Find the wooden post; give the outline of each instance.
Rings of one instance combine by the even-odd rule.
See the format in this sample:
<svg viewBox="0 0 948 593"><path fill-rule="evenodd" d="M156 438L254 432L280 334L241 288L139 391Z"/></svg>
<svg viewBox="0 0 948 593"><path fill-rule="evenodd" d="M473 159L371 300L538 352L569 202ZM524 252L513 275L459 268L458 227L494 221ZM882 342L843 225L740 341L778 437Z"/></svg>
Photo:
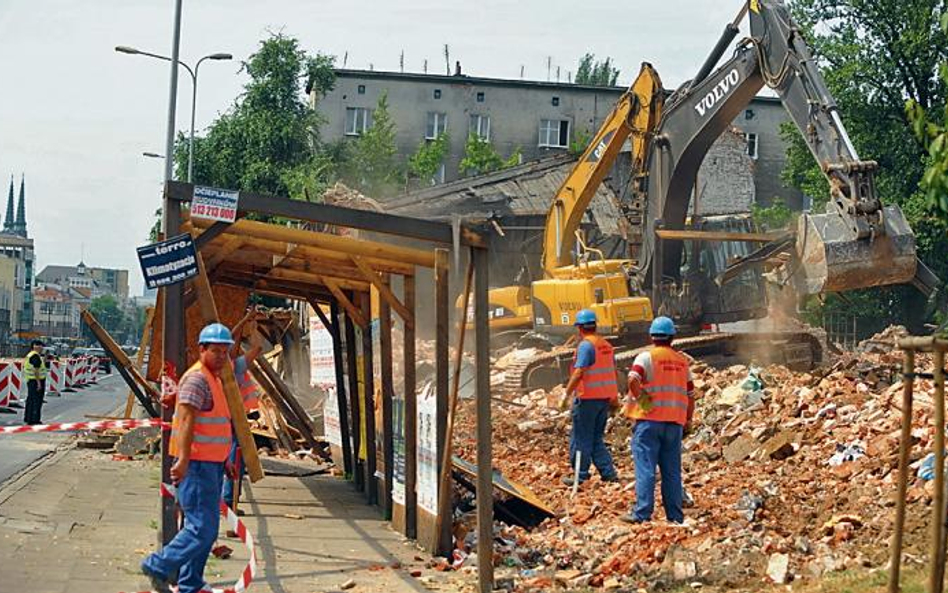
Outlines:
<svg viewBox="0 0 948 593"><path fill-rule="evenodd" d="M494 583L493 554L493 512L491 402L488 312L488 253L486 249L473 248L472 253L475 270L475 309L476 347L475 351L476 373L476 424L477 474L476 478L478 578L480 593L492 593Z"/></svg>
<svg viewBox="0 0 948 593"><path fill-rule="evenodd" d="M435 366L436 370L435 385L436 408L437 412L436 433L439 475L444 470L440 456L445 449L449 385L449 361L448 350L449 328L449 284L448 253L447 249L435 249L435 299L436 317L435 348ZM452 520L450 515L441 518L441 529L435 534L438 553L449 554L452 546Z"/></svg>
<svg viewBox="0 0 948 593"><path fill-rule="evenodd" d="M450 523L453 513L453 491L451 487L454 425L460 381L460 371L462 366L467 317L474 267L473 254L471 254L465 275L464 293L462 293L463 305L460 315L457 342L457 347L447 410L446 437L444 449L441 453L441 466L439 474L438 501L438 507L439 511L437 520L438 532L442 531L444 522Z"/></svg>
<svg viewBox="0 0 948 593"><path fill-rule="evenodd" d="M307 445L315 451L319 445L315 440L315 428L309 416L296 399L288 385L281 379L276 371L262 355L253 364L259 367L275 390L272 395L274 399L280 399L287 408L289 413L283 413L287 420L291 421L295 420L296 428L301 434Z"/></svg>
<svg viewBox="0 0 948 593"><path fill-rule="evenodd" d="M184 283L178 283L160 289L163 294L163 310L159 313L162 320L161 353L151 352L149 356L163 356L159 368L165 363L171 364L179 378L186 371L185 342L185 309L183 305ZM163 231L166 239L179 234L181 221L181 209L179 203L170 199L168 184L166 183L164 191L163 210ZM166 545L177 534L177 525L174 499L161 496L161 528L159 536L162 545ZM171 483L170 469L172 464L169 448L170 431L161 431L161 483ZM162 406L161 411L162 420L169 424L172 423L174 410L170 407Z"/></svg>
<svg viewBox="0 0 948 593"><path fill-rule="evenodd" d="M417 495L416 491L417 477L417 407L416 384L415 335L415 291L414 276L405 275L403 279L403 303L411 314L413 323L404 325L403 357L404 361L404 416L405 496L406 516L405 535L410 538L417 538Z"/></svg>
<svg viewBox="0 0 948 593"><path fill-rule="evenodd" d="M368 504L378 504L378 499L376 441L376 435L374 401L374 386L372 325L370 321L362 334L364 399L365 403L364 412L364 418L366 430L366 469L365 474L366 496ZM362 305L362 315L367 319L371 320L371 297L369 293L362 293L360 297Z"/></svg>
<svg viewBox="0 0 948 593"><path fill-rule="evenodd" d="M336 385L336 391L344 465L344 471L347 477L351 477L355 468L350 434L347 391L345 384L345 372L342 353L342 329L339 322L339 306L334 300L330 305L330 319L326 319L326 317L318 307L318 303L313 304L323 323L331 333L333 340L333 350Z"/></svg>
<svg viewBox="0 0 948 593"><path fill-rule="evenodd" d="M945 454L945 400L944 377L945 351L936 348L933 354L934 373L933 377L935 410L934 417L934 456L935 469L933 507L931 560L932 570L930 588L930 593L941 593L944 589L944 578L945 570L944 563L945 527L945 470L944 466Z"/></svg>
<svg viewBox="0 0 948 593"><path fill-rule="evenodd" d="M904 353L902 378L903 382L903 389L898 481L895 501L896 511L895 522L891 541L889 578L888 589L889 593L899 593L899 587L904 526L906 511L906 498L908 479L910 472L911 434L913 399L913 392L915 372L915 352L907 349Z"/></svg>
<svg viewBox="0 0 948 593"><path fill-rule="evenodd" d="M146 310L146 318L144 323L138 351L136 357L136 366L140 371L144 360L144 356L146 348L150 340L152 323L155 317L155 307L148 307ZM135 396L134 390L130 389L127 397L124 418L129 419L132 413Z"/></svg>
<svg viewBox="0 0 948 593"><path fill-rule="evenodd" d="M344 324L347 368L349 385L353 466L353 482L358 490L363 491L365 486L363 465L360 457L361 439L360 393L358 383L358 364L355 325L352 319L347 314L344 319ZM338 304L334 302L337 308Z"/></svg>
<svg viewBox="0 0 948 593"><path fill-rule="evenodd" d="M257 450L250 429L242 399L234 374L233 365L225 364L220 374L231 416L231 420L238 443L247 469L247 473L253 483L264 477ZM211 287L205 271L202 255L198 252L197 257L199 272L194 281L199 305L205 323L213 323L218 322L219 318Z"/></svg>
<svg viewBox="0 0 948 593"><path fill-rule="evenodd" d="M392 496L394 473L394 447L393 398L394 392L392 375L393 371L392 336L391 328L392 324L391 307L387 299L381 297L379 301L380 361L380 369L382 408L382 442L384 466L384 487L382 499L383 516L390 521L392 517ZM382 284L388 288L388 274Z"/></svg>

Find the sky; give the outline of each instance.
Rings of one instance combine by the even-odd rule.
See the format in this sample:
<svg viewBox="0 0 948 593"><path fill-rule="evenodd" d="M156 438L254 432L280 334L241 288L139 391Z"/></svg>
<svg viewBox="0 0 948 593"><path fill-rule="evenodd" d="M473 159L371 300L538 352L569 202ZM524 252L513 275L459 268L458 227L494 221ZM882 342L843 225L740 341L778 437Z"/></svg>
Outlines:
<svg viewBox="0 0 948 593"><path fill-rule="evenodd" d="M115 52L114 46L123 45L170 56L174 0L0 0L0 194L2 215L10 175L26 175L28 231L35 243L37 273L47 264L117 267L130 270L131 295L141 294L143 283L134 248L144 244L160 201L164 161L141 156L143 152L163 153L167 122L169 63ZM740 0L589 0L581 4L549 1L368 0L327 2L322 0L184 0L180 59L191 65L200 57L217 51L234 54L234 62L204 62L200 72L196 116L198 132L231 106L246 80L239 65L271 31L295 36L305 50L335 55L349 67L398 71L400 53L404 51L406 71L421 72L426 58L431 72L443 72L443 45L448 43L452 63L458 59L467 75L518 79L522 65L525 79L546 80L548 57L564 79L585 52L612 57L621 71L619 84L629 84L644 60L656 66L666 88L676 87L695 73L725 26L740 10ZM179 82L177 130L189 128L191 80L183 71Z"/></svg>

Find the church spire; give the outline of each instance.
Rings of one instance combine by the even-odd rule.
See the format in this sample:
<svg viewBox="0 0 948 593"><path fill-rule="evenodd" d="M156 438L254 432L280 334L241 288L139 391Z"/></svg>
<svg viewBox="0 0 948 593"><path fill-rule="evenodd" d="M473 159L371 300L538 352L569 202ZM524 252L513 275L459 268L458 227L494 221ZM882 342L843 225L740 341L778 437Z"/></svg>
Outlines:
<svg viewBox="0 0 948 593"><path fill-rule="evenodd" d="M7 206L5 220L4 218L3 232L8 233L13 233L14 217L14 178L11 173Z"/></svg>
<svg viewBox="0 0 948 593"><path fill-rule="evenodd" d="M21 175L21 180L16 218L14 226L14 233L23 237L27 237L26 217L25 206L25 175Z"/></svg>

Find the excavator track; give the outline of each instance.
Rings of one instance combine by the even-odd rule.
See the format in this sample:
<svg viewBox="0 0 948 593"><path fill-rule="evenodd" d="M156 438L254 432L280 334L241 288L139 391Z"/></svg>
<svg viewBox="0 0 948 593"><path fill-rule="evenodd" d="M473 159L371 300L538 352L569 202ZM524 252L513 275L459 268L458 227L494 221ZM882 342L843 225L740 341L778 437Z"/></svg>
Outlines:
<svg viewBox="0 0 948 593"><path fill-rule="evenodd" d="M712 365L745 363L766 364L782 364L794 370L808 370L823 362L824 345L818 336L806 331L787 331L759 333L713 333L675 339L675 348L693 357ZM504 390L512 394L524 393L538 389L549 389L567 380L575 348L563 346L538 354L532 358L514 362L505 371ZM618 344L615 350L616 365L619 370L620 391L625 389L625 372L639 353L647 350L648 345L635 346Z"/></svg>

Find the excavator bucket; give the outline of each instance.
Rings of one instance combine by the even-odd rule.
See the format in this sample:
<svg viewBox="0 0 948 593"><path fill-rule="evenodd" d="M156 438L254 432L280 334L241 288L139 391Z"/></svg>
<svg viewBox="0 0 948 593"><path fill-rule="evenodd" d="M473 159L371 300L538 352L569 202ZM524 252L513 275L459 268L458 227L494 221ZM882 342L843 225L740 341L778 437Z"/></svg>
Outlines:
<svg viewBox="0 0 948 593"><path fill-rule="evenodd" d="M840 215L834 212L823 214L805 214L799 218L796 250L801 263L794 277L798 290L805 294L843 291L911 282L916 273L916 247L914 235L900 208L896 206L886 206L883 211L885 233L859 240Z"/></svg>

